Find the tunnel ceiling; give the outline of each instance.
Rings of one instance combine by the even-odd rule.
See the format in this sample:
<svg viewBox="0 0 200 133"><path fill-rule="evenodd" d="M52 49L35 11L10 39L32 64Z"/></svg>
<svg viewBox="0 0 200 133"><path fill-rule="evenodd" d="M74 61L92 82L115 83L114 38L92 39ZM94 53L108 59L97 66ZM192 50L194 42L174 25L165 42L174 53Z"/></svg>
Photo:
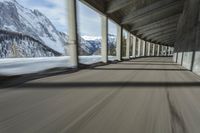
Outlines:
<svg viewBox="0 0 200 133"><path fill-rule="evenodd" d="M119 24L121 24L124 28L132 33L138 37L147 41L164 45L173 46L176 38L177 23L182 12L183 12L184 0L80 0L83 2L90 5L90 7L92 7L105 14L110 18Z"/></svg>

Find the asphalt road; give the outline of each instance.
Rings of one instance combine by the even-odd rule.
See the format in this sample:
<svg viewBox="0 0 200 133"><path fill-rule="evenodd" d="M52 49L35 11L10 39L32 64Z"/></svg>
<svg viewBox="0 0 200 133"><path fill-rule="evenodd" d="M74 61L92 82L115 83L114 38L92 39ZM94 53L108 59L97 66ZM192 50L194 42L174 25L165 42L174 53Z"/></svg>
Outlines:
<svg viewBox="0 0 200 133"><path fill-rule="evenodd" d="M13 88L5 89L0 89L0 133L200 133L200 77L171 62L171 58L156 58L146 58L123 62L79 71L74 73L56 76L35 80Z"/></svg>

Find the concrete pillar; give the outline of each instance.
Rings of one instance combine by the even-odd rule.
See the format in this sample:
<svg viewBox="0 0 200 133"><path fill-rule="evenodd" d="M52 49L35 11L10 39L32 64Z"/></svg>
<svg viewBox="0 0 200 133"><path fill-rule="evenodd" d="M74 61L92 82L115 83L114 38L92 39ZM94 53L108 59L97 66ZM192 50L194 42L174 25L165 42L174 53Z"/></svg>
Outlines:
<svg viewBox="0 0 200 133"><path fill-rule="evenodd" d="M165 56L168 56L168 48L169 47L165 46Z"/></svg>
<svg viewBox="0 0 200 133"><path fill-rule="evenodd" d="M140 53L141 45L141 39L138 38L138 57L142 56L141 55Z"/></svg>
<svg viewBox="0 0 200 133"><path fill-rule="evenodd" d="M116 52L117 60L120 61L121 61L122 57L122 53L121 55L122 49L122 32L123 30L121 26L117 25L117 41Z"/></svg>
<svg viewBox="0 0 200 133"><path fill-rule="evenodd" d="M197 52L193 51L192 54L192 58L190 70L193 71L194 64L195 58L195 53Z"/></svg>
<svg viewBox="0 0 200 133"><path fill-rule="evenodd" d="M169 46L166 46L166 56L169 56Z"/></svg>
<svg viewBox="0 0 200 133"><path fill-rule="evenodd" d="M161 45L161 56L164 56L164 47L165 46Z"/></svg>
<svg viewBox="0 0 200 133"><path fill-rule="evenodd" d="M168 47L168 56L171 56L171 47Z"/></svg>
<svg viewBox="0 0 200 133"><path fill-rule="evenodd" d="M171 55L172 54L174 54L174 47L172 47Z"/></svg>
<svg viewBox="0 0 200 133"><path fill-rule="evenodd" d="M152 43L153 46L152 51L152 56L155 56L155 44Z"/></svg>
<svg viewBox="0 0 200 133"><path fill-rule="evenodd" d="M136 48L136 38L137 37L133 36L133 40L132 44L133 42L132 53L132 57L135 58L136 56L136 52L135 54Z"/></svg>
<svg viewBox="0 0 200 133"><path fill-rule="evenodd" d="M173 47L171 47L171 49L170 54L173 55Z"/></svg>
<svg viewBox="0 0 200 133"><path fill-rule="evenodd" d="M160 56L160 45L158 43L157 48L157 56Z"/></svg>
<svg viewBox="0 0 200 133"><path fill-rule="evenodd" d="M151 43L149 42L147 42L147 47L148 49L147 56L152 56L150 55Z"/></svg>
<svg viewBox="0 0 200 133"><path fill-rule="evenodd" d="M151 46L150 44L152 43L148 42L147 43L147 56L150 56L150 52Z"/></svg>
<svg viewBox="0 0 200 133"><path fill-rule="evenodd" d="M69 47L70 63L74 68L78 67L78 42L77 21L77 15L76 4L76 0L68 0L67 2L68 8L67 6L68 12L68 26L69 30L68 28L69 42L68 40Z"/></svg>
<svg viewBox="0 0 200 133"><path fill-rule="evenodd" d="M130 59L130 49L131 37L131 33L129 32L128 31L127 41L126 45L127 43L126 48L126 59Z"/></svg>
<svg viewBox="0 0 200 133"><path fill-rule="evenodd" d="M145 45L145 41L143 39L142 41L142 47L143 45L142 49L143 47L142 52L143 52L142 55L143 56L147 55L145 53L145 47L146 49Z"/></svg>
<svg viewBox="0 0 200 133"><path fill-rule="evenodd" d="M167 55L166 52L166 46L163 46L163 55L166 56Z"/></svg>
<svg viewBox="0 0 200 133"><path fill-rule="evenodd" d="M108 45L108 20L107 16L103 16L102 14L101 19L101 24L102 38L102 45L101 50L102 62L107 63L108 61L108 50L107 45L108 47L107 43Z"/></svg>
<svg viewBox="0 0 200 133"><path fill-rule="evenodd" d="M169 54L169 46L166 46L166 56L170 55Z"/></svg>

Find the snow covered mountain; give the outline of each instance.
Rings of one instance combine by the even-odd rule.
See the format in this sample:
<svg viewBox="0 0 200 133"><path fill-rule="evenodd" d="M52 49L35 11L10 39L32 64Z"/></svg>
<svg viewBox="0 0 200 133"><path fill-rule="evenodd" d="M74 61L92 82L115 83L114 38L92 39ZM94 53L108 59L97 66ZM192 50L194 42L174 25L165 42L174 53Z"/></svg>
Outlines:
<svg viewBox="0 0 200 133"><path fill-rule="evenodd" d="M83 39L90 44L90 48L92 52L93 55L99 55L101 51L100 52L101 48L101 41L102 41L101 37L95 36L82 36ZM111 34L108 34L108 46L109 52L111 51L115 51L116 45L116 36Z"/></svg>
<svg viewBox="0 0 200 133"><path fill-rule="evenodd" d="M29 36L41 42L48 47L64 55L65 54L64 45L65 41L58 30L56 29L49 19L40 12L37 10L31 10L26 8L22 6L15 0L0 0L0 29L8 31L21 33Z"/></svg>
<svg viewBox="0 0 200 133"><path fill-rule="evenodd" d="M30 57L45 57L60 56L60 53L59 53L48 47L39 41L27 35L21 34L22 33L12 32L8 31L0 30L0 58L11 58Z"/></svg>
<svg viewBox="0 0 200 133"><path fill-rule="evenodd" d="M57 30L56 28L47 17L37 10L31 10L22 6L15 0L0 0L0 54L0 58L15 57L40 57L49 56L68 55L68 35L64 33ZM86 36L80 37L79 35L79 43L80 41L79 50L79 55L99 55L101 47L101 37ZM108 42L109 46L115 47L115 37L109 34ZM7 31L5 35L5 31Z"/></svg>
<svg viewBox="0 0 200 133"><path fill-rule="evenodd" d="M93 44L97 44L95 46L96 48L100 48L101 46L100 47L101 43L101 37L97 36L82 36L82 37L85 41L90 42ZM108 34L108 44L109 46L108 47L112 46L111 47L114 45L116 46L116 36L111 34Z"/></svg>

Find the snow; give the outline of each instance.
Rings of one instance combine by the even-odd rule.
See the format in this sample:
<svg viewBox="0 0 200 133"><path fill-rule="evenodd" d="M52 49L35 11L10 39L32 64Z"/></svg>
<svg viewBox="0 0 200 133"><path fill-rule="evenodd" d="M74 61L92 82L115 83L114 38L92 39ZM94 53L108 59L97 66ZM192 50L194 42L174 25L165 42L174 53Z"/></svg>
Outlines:
<svg viewBox="0 0 200 133"><path fill-rule="evenodd" d="M45 44L46 45L51 48L55 50L60 53L65 54L64 47L63 49L63 44L60 40L60 38L53 30L55 29L49 23L47 18L44 17L46 16L37 16L36 18L35 14L33 14L32 10L26 9L18 6L18 11L20 15L21 22L27 23L26 24L28 27L29 25L32 30L33 28L36 33L42 33L42 35L40 35L40 37ZM49 33L51 33L52 36L54 40L48 36L46 35L48 34L43 33L43 28L41 27L41 23L45 25Z"/></svg>
<svg viewBox="0 0 200 133"><path fill-rule="evenodd" d="M85 40L101 40L101 37L95 36L88 36L84 35L86 36L80 36Z"/></svg>
<svg viewBox="0 0 200 133"><path fill-rule="evenodd" d="M102 56L100 55L94 55L90 56L79 56L79 62L83 64L91 64L99 62L101 62L102 58Z"/></svg>
<svg viewBox="0 0 200 133"><path fill-rule="evenodd" d="M12 14L12 11L9 12L8 10L2 11L3 12L7 11L8 13L0 17L3 21L5 19L0 25L1 25L2 29L8 30L9 31L22 33L30 36L40 41L45 45L50 48L64 55L65 55L64 44L63 40L62 39L57 30L48 18L38 11L29 9L24 7L18 3L14 0L0 0L1 3L9 3L5 9L11 9L17 13L15 13ZM11 18L10 23L6 18ZM12 6L16 7L16 11L13 7ZM15 22L15 18L20 18L18 19L20 20L16 19L16 21Z"/></svg>
<svg viewBox="0 0 200 133"><path fill-rule="evenodd" d="M0 59L0 75L9 76L25 74L37 73L38 72L54 68L62 67L63 68L70 68L75 67L70 64L70 56L62 56L60 57L49 57L31 58L12 58ZM101 62L101 58L103 58L99 55L95 55L97 56L79 56L80 63L87 64L91 64L99 62ZM109 60L115 60L115 57L113 56L108 56Z"/></svg>
<svg viewBox="0 0 200 133"><path fill-rule="evenodd" d="M59 39L59 38L56 40L57 42L51 40L50 38L46 37L39 37L47 44L49 44L47 46L55 50L64 55L66 54L64 49L64 45L62 43Z"/></svg>
<svg viewBox="0 0 200 133"><path fill-rule="evenodd" d="M110 61L114 61L118 59L117 58L116 56L108 56L108 60Z"/></svg>
<svg viewBox="0 0 200 133"><path fill-rule="evenodd" d="M102 56L100 55L92 55L90 56L79 56L79 62L83 64L90 64L97 63L102 61ZM116 60L116 57L114 56L108 56L108 60L112 61Z"/></svg>
<svg viewBox="0 0 200 133"><path fill-rule="evenodd" d="M63 57L50 57L32 58L14 58L0 59L0 75L9 75L7 76L16 75L27 74L34 73L42 71L53 68L60 67L72 67L74 66L70 66L69 59L69 57L65 56L61 56Z"/></svg>
<svg viewBox="0 0 200 133"><path fill-rule="evenodd" d="M4 29L11 29L15 31L16 31L16 27L12 25L6 25L5 24Z"/></svg>

